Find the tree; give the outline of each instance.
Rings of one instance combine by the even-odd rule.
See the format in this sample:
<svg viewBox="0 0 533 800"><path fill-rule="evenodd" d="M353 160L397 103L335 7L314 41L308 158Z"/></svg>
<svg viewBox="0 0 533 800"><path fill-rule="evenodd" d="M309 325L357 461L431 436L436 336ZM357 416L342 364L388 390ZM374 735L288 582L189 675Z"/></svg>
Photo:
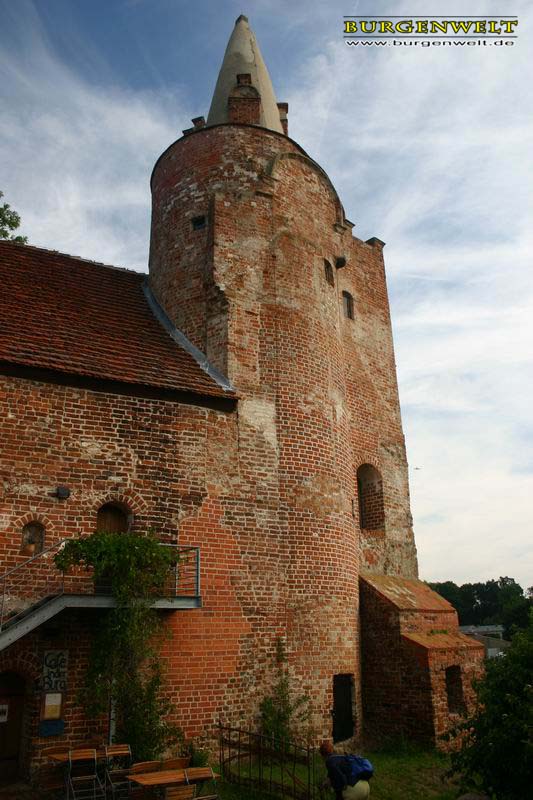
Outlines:
<svg viewBox="0 0 533 800"><path fill-rule="evenodd" d="M7 240L23 244L27 244L27 236L13 235L12 232L18 229L20 225L20 216L13 210L11 208L9 204L5 203L0 206L0 240ZM0 199L4 196L2 191L0 191Z"/></svg>
<svg viewBox="0 0 533 800"><path fill-rule="evenodd" d="M524 594L522 587L512 578L505 576L495 580L489 580L485 582L469 583L459 586L451 581L429 584L431 588L450 602L457 609L460 625L466 625L504 624L504 638L510 638L516 628L527 629L530 610L533 606L533 592L529 590Z"/></svg>
<svg viewBox="0 0 533 800"><path fill-rule="evenodd" d="M485 677L477 684L477 708L473 716L459 726L461 749L452 755L453 770L460 773L467 784L474 784L499 800L522 800L529 796L533 782L533 615L530 615L528 628L513 635L511 646L502 657L487 661Z"/></svg>

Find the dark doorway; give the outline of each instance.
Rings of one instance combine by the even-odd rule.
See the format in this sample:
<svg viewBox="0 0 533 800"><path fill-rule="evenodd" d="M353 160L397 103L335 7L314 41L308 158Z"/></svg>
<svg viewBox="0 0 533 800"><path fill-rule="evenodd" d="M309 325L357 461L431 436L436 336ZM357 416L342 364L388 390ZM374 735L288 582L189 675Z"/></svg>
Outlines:
<svg viewBox="0 0 533 800"><path fill-rule="evenodd" d="M338 742L343 741L352 737L354 733L353 702L353 674L339 674L333 676L333 707L332 711L333 723L333 741Z"/></svg>
<svg viewBox="0 0 533 800"><path fill-rule="evenodd" d="M25 688L25 680L15 672L5 672L0 674L0 786L16 779L18 775L23 719Z"/></svg>

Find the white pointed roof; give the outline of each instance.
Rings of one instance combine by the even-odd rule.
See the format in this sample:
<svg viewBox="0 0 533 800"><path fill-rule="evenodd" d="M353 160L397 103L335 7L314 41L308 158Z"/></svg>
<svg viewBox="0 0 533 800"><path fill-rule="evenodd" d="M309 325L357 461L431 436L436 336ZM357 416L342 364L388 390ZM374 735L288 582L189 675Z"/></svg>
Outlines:
<svg viewBox="0 0 533 800"><path fill-rule="evenodd" d="M258 91L261 97L260 125L278 132L283 133L279 112L271 80L262 56L254 34L250 28L247 17L242 14L237 20L226 49L216 85L207 120L207 125L213 125L228 122L228 100L230 93L237 84L237 75L249 73L251 77L251 83Z"/></svg>

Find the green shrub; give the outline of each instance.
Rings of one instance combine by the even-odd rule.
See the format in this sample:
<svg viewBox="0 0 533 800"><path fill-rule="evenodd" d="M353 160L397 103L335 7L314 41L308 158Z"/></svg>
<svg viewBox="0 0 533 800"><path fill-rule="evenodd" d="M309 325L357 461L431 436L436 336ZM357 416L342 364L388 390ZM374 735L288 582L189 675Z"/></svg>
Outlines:
<svg viewBox="0 0 533 800"><path fill-rule="evenodd" d="M477 684L478 705L473 717L460 726L457 732L463 737L461 749L452 756L453 769L462 775L463 783L476 785L499 800L523 800L530 795L533 784L533 616L528 628L515 634L511 646L502 657L488 660L485 677Z"/></svg>
<svg viewBox="0 0 533 800"><path fill-rule="evenodd" d="M264 698L260 705L260 730L262 734L280 742L302 739L302 731L308 729L310 717L310 699L304 695L295 696L291 688L286 655L283 640L279 637L276 642L276 664L277 678L272 689L272 693Z"/></svg>

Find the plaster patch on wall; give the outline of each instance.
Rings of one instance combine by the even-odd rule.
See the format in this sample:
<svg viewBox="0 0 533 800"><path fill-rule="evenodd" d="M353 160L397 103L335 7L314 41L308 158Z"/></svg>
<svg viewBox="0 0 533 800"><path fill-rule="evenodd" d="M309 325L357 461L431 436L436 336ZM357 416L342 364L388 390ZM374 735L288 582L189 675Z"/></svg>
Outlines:
<svg viewBox="0 0 533 800"><path fill-rule="evenodd" d="M240 416L243 422L249 425L263 435L264 439L277 451L278 445L276 427L276 410L274 402L263 398L249 398L241 401Z"/></svg>

